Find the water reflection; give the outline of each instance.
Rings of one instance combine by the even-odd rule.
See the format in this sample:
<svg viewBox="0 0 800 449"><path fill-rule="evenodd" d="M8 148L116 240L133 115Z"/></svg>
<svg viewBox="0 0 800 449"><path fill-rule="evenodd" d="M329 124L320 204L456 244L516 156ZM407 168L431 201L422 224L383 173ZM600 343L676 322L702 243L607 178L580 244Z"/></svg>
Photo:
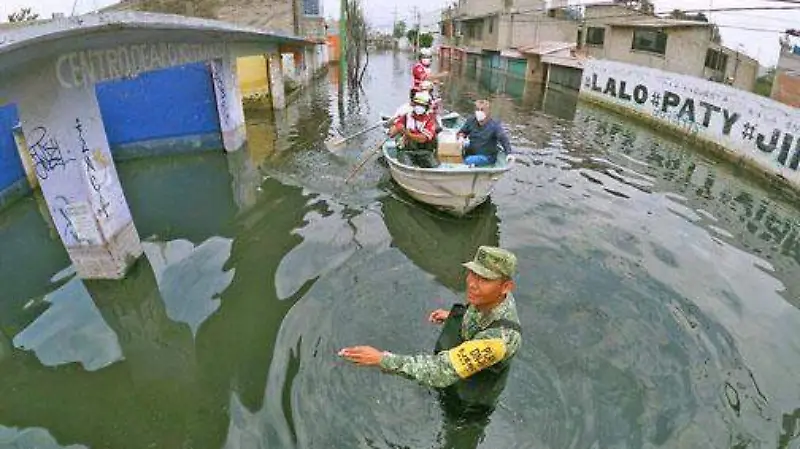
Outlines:
<svg viewBox="0 0 800 449"><path fill-rule="evenodd" d="M464 291L464 270L461 264L472 259L479 246L483 245L498 246L499 240L498 219L496 215L496 207L490 200L464 219L455 219L433 211L414 202L402 194L386 196L382 201L382 208L385 224L392 238L392 246L397 247L419 267L435 276L438 281L455 292Z"/></svg>
<svg viewBox="0 0 800 449"><path fill-rule="evenodd" d="M484 431L483 447L796 447L798 439L798 388L795 373L800 372L798 288L798 213L794 205L675 141L600 110L579 104L574 121L534 111L509 92L492 94L473 80L450 80L457 111L469 113L476 95L491 96L521 153L519 169L501 181L480 214L455 224L392 192L380 163L369 164L344 196L342 181L367 139L347 149L341 161L321 149L322 134L331 91L324 83L297 100L302 110L288 117L316 116L311 125L288 124L278 149L265 127L264 147L255 142L248 161L229 154L188 158L186 167L171 159L128 164L126 194L138 204L134 217L150 249L123 282L82 282L103 322L116 336L124 359L89 374L78 363L45 367L35 353L12 348L13 338L56 306L42 299L68 286L70 271L52 277L68 263L59 245L47 261L28 251L50 251L47 224L29 203L10 216L0 216L0 285L0 423L18 429L45 428L61 443L113 448L364 447L440 447L457 427L448 422L433 392L404 379L349 367L336 356L336 349L361 342L401 353L429 352L440 329L426 322L428 312L460 299L462 263L479 243L500 244L517 252L520 263L517 300L526 340L512 367L505 392ZM408 92L386 89L386 74L398 73L391 83L405 86L409 76L402 56L375 56L376 71L365 87L370 101L352 123L374 120L381 104L396 106ZM162 189L147 185L150 175ZM256 168L271 175L259 180Z"/></svg>
<svg viewBox="0 0 800 449"><path fill-rule="evenodd" d="M595 108L583 106L575 119L580 125L566 139L565 143L577 161L567 165L592 170L595 181L605 186L614 185L631 195L636 191L648 193L666 192L673 203L670 209L708 230L717 238L730 244L762 256L768 260L788 289L784 297L788 301L800 306L800 280L794 275L800 267L800 225L793 207L777 193L766 194L748 180L747 176L731 168L715 167L709 158L698 152L687 152L680 146L626 123ZM603 147L602 157L598 155L597 147Z"/></svg>
<svg viewBox="0 0 800 449"><path fill-rule="evenodd" d="M783 427L779 442L778 449L787 449L795 447L794 443L800 442L800 409L796 409L791 413L786 413L783 417L782 423Z"/></svg>
<svg viewBox="0 0 800 449"><path fill-rule="evenodd" d="M65 446L59 445L52 435L46 429L36 428L21 429L5 427L0 424L0 448L9 449L86 449L86 446L80 445L73 445Z"/></svg>
<svg viewBox="0 0 800 449"><path fill-rule="evenodd" d="M578 92L558 86L547 88L541 83L531 82L512 74L508 74L500 70L483 69L477 72L468 68L464 70L462 63L443 61L443 69L456 73L465 73L463 77L450 77L441 93L445 101L447 107L456 110L470 112L476 99L490 97L493 102L493 113L497 118L512 117L522 113L542 112L553 117L569 121L574 120L578 106Z"/></svg>
<svg viewBox="0 0 800 449"><path fill-rule="evenodd" d="M302 242L284 257L280 262L275 277L275 282L278 298L282 300L295 295L300 289L311 281L330 272L343 263L357 250L358 246L355 237L356 228L350 222L340 219L343 207L333 203L329 208L325 202L316 202L317 207L304 217L305 225L301 228L294 230L293 233L302 237Z"/></svg>
<svg viewBox="0 0 800 449"><path fill-rule="evenodd" d="M12 349L11 342L9 338L6 334L4 328L0 325L0 363L2 363L5 359L10 357Z"/></svg>
<svg viewBox="0 0 800 449"><path fill-rule="evenodd" d="M224 266L231 254L232 240L214 237L197 246L186 240L178 240L167 242L142 242L143 249L153 268L157 284L166 307L167 316L174 321L188 324L195 337L199 328L220 306L219 297L230 284L235 274L235 269L225 270Z"/></svg>
<svg viewBox="0 0 800 449"><path fill-rule="evenodd" d="M33 196L18 201L0 214L0 277L0 327L19 329L28 323L16 321L17 314L30 298L44 295L53 288L49 279L58 271L68 264L69 260L66 252L55 230L50 230L49 212L41 207L43 200L39 192Z"/></svg>
<svg viewBox="0 0 800 449"><path fill-rule="evenodd" d="M44 297L44 302L52 305L24 330L15 336L13 343L18 349L34 352L44 366L58 366L75 362L79 363L88 371L96 371L123 359L122 351L116 334L103 319L82 281L74 278L58 289Z"/></svg>
<svg viewBox="0 0 800 449"><path fill-rule="evenodd" d="M195 242L201 242L215 235L229 235L231 224L239 209L232 187L233 182L228 168L229 162L225 154L205 153L132 160L118 165L120 179L137 229L142 239L154 236L163 241L183 238Z"/></svg>

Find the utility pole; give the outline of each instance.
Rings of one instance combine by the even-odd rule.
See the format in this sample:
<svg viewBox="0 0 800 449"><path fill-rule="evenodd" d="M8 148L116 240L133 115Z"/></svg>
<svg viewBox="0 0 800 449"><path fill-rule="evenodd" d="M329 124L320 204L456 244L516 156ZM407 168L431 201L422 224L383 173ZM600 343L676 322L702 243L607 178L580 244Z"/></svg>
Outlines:
<svg viewBox="0 0 800 449"><path fill-rule="evenodd" d="M417 30L415 47L419 52L419 43L421 31L421 20L420 16L419 7L415 6L414 11L416 15L416 30Z"/></svg>
<svg viewBox="0 0 800 449"><path fill-rule="evenodd" d="M346 23L347 21L347 0L340 0L339 42L340 74L339 78L340 90L343 89L344 83L344 79L347 75L347 59L346 51L347 29Z"/></svg>

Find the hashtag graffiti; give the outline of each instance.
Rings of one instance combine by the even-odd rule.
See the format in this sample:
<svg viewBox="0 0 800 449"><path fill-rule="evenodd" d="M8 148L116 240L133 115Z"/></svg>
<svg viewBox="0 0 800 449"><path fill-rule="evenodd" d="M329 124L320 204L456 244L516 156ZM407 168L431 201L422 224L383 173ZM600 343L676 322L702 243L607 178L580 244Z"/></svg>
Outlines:
<svg viewBox="0 0 800 449"><path fill-rule="evenodd" d="M651 97L651 103L655 108L659 108L661 104L661 95L657 93L654 93Z"/></svg>
<svg viewBox="0 0 800 449"><path fill-rule="evenodd" d="M754 139L756 134L757 128L756 126L748 122L743 125L743 129L742 134L743 139L753 140Z"/></svg>

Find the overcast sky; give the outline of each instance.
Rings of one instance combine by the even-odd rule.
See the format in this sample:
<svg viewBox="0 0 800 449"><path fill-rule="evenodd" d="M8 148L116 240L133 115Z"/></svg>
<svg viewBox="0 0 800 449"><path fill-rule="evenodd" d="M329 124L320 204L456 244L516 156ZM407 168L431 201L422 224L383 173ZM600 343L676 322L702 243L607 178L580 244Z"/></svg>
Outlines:
<svg viewBox="0 0 800 449"><path fill-rule="evenodd" d="M787 11L719 12L711 14L712 20L720 25L724 44L734 49L740 50L760 61L764 65L774 65L778 58L778 44L779 30L790 28L800 28L800 3L797 10ZM438 13L447 0L363 0L368 18L374 27L382 28L391 26L396 8L399 19L408 19L412 17L411 8L415 6L432 21L438 20ZM34 11L45 17L49 17L53 12L61 12L69 15L75 6L75 13L85 13L116 2L116 0L0 0L0 16L4 19L11 12L26 6L32 6ZM702 8L711 8L771 6L793 6L792 3L761 0L655 0L657 12L668 11L677 8L691 10ZM338 17L339 0L322 0L325 16ZM596 3L598 0L573 0L573 3ZM746 30L741 28L752 28L765 31Z"/></svg>

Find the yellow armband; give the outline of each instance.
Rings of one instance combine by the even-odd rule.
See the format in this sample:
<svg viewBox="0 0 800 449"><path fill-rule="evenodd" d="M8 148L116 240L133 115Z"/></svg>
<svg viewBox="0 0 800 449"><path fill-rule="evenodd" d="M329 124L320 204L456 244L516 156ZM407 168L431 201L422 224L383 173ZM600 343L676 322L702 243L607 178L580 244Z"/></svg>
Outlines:
<svg viewBox="0 0 800 449"><path fill-rule="evenodd" d="M465 342L458 346L449 350L449 359L460 378L468 378L476 373L493 365L504 359L506 352L506 347L505 342L501 339L483 339L479 340L473 340Z"/></svg>

